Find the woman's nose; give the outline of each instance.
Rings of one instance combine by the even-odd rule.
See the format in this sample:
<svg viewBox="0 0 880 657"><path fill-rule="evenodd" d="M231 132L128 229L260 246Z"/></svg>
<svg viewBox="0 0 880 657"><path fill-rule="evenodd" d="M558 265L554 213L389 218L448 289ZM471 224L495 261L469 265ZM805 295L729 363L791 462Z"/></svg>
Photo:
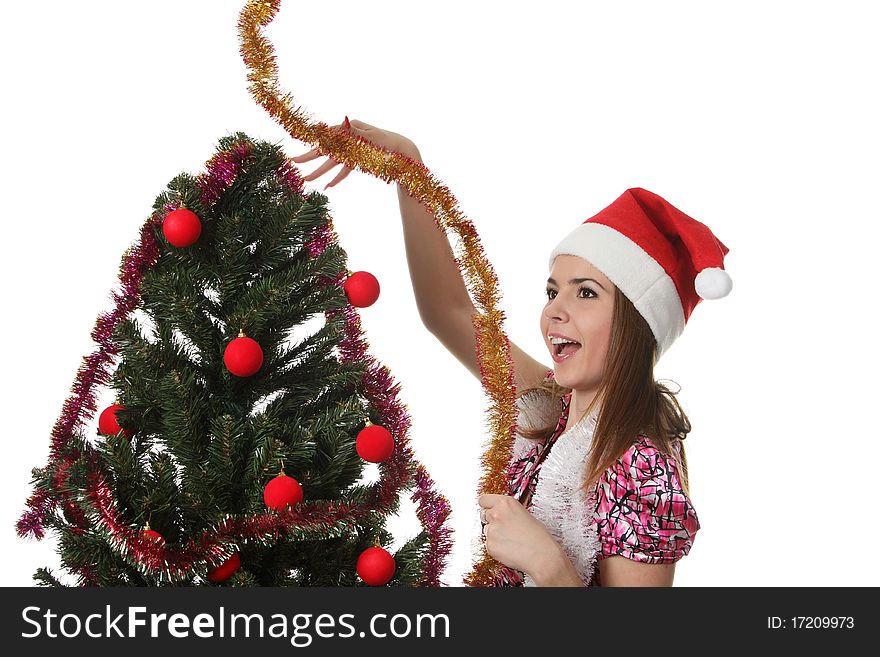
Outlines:
<svg viewBox="0 0 880 657"><path fill-rule="evenodd" d="M559 302L559 296L551 300L545 309L545 315L550 319L556 320L565 316L566 312L563 304Z"/></svg>

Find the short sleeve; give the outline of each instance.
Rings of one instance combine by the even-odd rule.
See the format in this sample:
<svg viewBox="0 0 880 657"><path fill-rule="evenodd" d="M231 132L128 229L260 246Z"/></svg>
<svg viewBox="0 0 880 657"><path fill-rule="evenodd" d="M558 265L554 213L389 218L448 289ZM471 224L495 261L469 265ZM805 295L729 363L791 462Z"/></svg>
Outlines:
<svg viewBox="0 0 880 657"><path fill-rule="evenodd" d="M663 455L646 436L641 436L600 478L597 487L596 509L594 519L600 544L599 558L618 555L637 561L649 563L673 563L689 552L700 525L696 512L679 479L676 458Z"/></svg>

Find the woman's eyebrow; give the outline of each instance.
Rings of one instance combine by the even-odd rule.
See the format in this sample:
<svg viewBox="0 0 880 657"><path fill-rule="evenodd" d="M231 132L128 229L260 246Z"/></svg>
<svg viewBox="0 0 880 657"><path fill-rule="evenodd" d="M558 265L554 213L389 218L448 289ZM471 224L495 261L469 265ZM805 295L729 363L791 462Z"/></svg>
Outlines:
<svg viewBox="0 0 880 657"><path fill-rule="evenodd" d="M591 278L573 278L568 281L569 285L577 284L586 281L592 281L596 283L600 287L607 292L608 291L600 282L595 279ZM547 282L554 285L557 285L556 281L551 277L547 281Z"/></svg>

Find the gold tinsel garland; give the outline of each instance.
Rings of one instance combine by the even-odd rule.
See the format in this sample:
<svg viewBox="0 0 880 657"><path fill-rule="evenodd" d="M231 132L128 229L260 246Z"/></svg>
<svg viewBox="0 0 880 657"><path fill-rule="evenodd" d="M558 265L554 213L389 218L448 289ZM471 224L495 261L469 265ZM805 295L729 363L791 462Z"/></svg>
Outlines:
<svg viewBox="0 0 880 657"><path fill-rule="evenodd" d="M251 0L241 11L238 27L241 53L248 70L249 90L254 98L293 138L312 145L341 164L399 184L430 210L438 226L448 234L457 234L459 242L453 246L464 279L478 312L472 317L483 384L490 399L488 418L492 439L483 457L479 492L506 494L506 468L509 461L516 428L516 411L513 363L508 339L503 330L504 312L497 307L500 295L494 270L486 258L474 226L459 210L457 201L448 188L435 179L424 165L400 153L388 151L348 132L336 130L323 122L312 122L290 96L279 88L273 45L260 31L274 19L282 0ZM483 545L471 572L464 579L469 586L486 586L494 579L500 566L487 552Z"/></svg>

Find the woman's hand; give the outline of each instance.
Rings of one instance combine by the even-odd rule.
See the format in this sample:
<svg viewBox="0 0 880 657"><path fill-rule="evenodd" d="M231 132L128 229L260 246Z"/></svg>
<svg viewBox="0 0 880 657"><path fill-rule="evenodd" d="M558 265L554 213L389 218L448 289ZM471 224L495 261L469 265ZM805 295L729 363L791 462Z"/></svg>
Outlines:
<svg viewBox="0 0 880 657"><path fill-rule="evenodd" d="M378 128L358 120L351 119L347 127L345 122L331 127L338 130L348 130L357 136L362 137L368 141L387 150L400 152L409 157L420 160L420 153L413 142L400 134ZM304 181L310 181L319 177L340 163L329 156L326 161L314 171L303 178ZM322 155L320 149L316 148L290 159L297 163L302 163L310 161ZM342 169L334 179L323 188L326 189L341 181L353 170L346 165Z"/></svg>
<svg viewBox="0 0 880 657"><path fill-rule="evenodd" d="M535 572L543 569L548 560L556 560L561 553L561 548L542 523L535 518L519 501L510 496L484 493L479 496L478 503L481 508L481 520L487 524L483 529L487 551L494 558L509 567L525 572L534 577Z"/></svg>

